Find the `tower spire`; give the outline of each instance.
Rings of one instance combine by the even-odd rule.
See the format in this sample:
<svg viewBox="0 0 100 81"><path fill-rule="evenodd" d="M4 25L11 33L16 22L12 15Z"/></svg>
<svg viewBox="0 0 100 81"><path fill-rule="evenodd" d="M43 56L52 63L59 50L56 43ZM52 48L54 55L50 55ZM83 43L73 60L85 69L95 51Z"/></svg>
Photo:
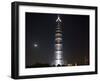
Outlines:
<svg viewBox="0 0 100 81"><path fill-rule="evenodd" d="M60 15L57 15L56 23L57 22L61 22Z"/></svg>

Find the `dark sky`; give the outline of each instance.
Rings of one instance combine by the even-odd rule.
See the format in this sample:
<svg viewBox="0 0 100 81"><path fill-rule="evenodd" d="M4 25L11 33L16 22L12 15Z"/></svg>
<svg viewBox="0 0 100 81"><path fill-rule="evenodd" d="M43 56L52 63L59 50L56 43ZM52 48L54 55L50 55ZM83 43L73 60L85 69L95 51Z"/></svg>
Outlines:
<svg viewBox="0 0 100 81"><path fill-rule="evenodd" d="M55 30L57 25L56 21L57 17L57 14L53 14L35 13L26 13L26 66L31 64L40 63L50 63L50 65L53 61L54 53L54 42L55 36L54 38L55 32ZM81 63L83 62L85 57L88 59L89 59L89 16L79 15L71 15L65 14L67 15L61 14L60 14L62 22L63 32L63 53L64 61L68 63L73 63L78 62L76 63ZM36 47L34 47L35 42L38 46Z"/></svg>

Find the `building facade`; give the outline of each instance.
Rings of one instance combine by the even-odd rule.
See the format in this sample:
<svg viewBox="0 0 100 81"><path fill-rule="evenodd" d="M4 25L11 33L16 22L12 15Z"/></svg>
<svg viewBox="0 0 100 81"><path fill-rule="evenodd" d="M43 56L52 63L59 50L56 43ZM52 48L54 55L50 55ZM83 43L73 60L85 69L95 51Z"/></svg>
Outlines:
<svg viewBox="0 0 100 81"><path fill-rule="evenodd" d="M52 65L57 66L63 66L64 65L63 56L63 37L61 36L63 36L62 32L62 28L61 23L62 25L62 19L61 21L60 15L58 15L56 21L57 25L55 35L55 43L54 56L54 64Z"/></svg>

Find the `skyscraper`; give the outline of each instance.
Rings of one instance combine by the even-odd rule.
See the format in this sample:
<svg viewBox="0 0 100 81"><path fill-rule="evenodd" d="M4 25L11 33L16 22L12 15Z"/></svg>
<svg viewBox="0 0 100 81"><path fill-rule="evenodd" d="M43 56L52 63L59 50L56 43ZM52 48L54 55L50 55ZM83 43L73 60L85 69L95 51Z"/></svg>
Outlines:
<svg viewBox="0 0 100 81"><path fill-rule="evenodd" d="M63 47L62 41L63 43L62 34L62 26L61 25L62 21L59 14L58 16L57 14L57 17L56 21L57 25L55 35L55 44L54 57L54 64L52 65L56 66L60 66L64 65L63 56L63 49L62 51Z"/></svg>

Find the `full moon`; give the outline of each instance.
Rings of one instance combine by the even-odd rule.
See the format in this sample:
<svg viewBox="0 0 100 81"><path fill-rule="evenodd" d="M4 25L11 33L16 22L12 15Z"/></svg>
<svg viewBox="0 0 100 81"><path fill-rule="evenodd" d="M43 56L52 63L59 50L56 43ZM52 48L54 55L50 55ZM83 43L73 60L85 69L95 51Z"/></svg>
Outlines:
<svg viewBox="0 0 100 81"><path fill-rule="evenodd" d="M37 45L35 42L34 47L38 47L38 43Z"/></svg>

